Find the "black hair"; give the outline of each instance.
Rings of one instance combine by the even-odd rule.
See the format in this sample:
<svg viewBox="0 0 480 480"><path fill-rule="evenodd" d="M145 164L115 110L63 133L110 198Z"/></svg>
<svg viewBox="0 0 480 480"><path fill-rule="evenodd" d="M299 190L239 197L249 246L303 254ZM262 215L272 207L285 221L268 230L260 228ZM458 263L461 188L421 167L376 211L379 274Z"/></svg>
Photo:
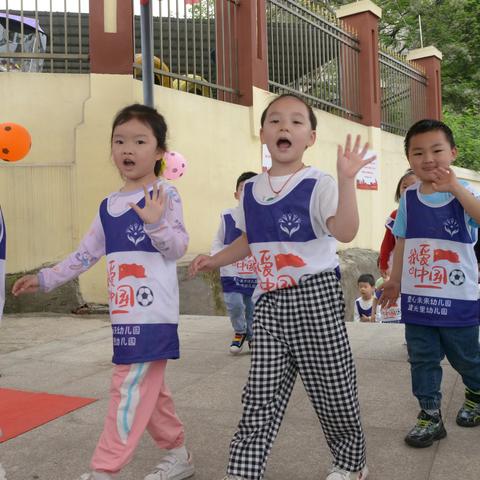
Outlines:
<svg viewBox="0 0 480 480"><path fill-rule="evenodd" d="M405 137L404 143L405 153L408 159L408 155L410 143L413 136L420 134L438 130L443 131L445 135L447 140L452 148L456 146L453 133L452 131L445 123L438 120L428 119L424 119L417 122L410 127Z"/></svg>
<svg viewBox="0 0 480 480"><path fill-rule="evenodd" d="M362 283L367 283L371 285L373 288L375 285L375 280L372 274L362 274L358 277L357 284Z"/></svg>
<svg viewBox="0 0 480 480"><path fill-rule="evenodd" d="M312 130L315 131L317 127L317 119L314 112L312 108L304 99L297 95L290 93L286 93L277 97L271 101L263 112L261 118L261 126L263 127L268 111L272 105L283 98L291 97L296 99L305 105L308 111L308 114L311 127Z"/></svg>
<svg viewBox="0 0 480 480"><path fill-rule="evenodd" d="M257 173L250 171L249 171L241 174L238 178L236 182L236 190L238 190L239 185L249 179L257 175Z"/></svg>
<svg viewBox="0 0 480 480"><path fill-rule="evenodd" d="M150 127L157 141L157 148L165 152L167 151L166 139L167 131L167 126L164 117L153 108L142 104L132 104L119 111L113 121L111 137L111 143L113 139L113 134L116 127L125 123L133 119L136 119ZM160 159L155 163L154 170L155 175L159 176L162 171L164 160Z"/></svg>
<svg viewBox="0 0 480 480"><path fill-rule="evenodd" d="M407 169L398 182L396 189L394 198L397 203L399 202L401 195L400 191L402 182L407 178L412 175L416 175L415 174L412 169Z"/></svg>

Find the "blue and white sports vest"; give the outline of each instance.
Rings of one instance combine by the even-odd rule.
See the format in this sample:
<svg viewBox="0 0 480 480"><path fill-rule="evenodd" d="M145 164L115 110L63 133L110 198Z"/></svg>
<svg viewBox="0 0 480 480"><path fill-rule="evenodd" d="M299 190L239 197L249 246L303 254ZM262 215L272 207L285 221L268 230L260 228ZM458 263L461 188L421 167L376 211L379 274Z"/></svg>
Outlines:
<svg viewBox="0 0 480 480"><path fill-rule="evenodd" d="M6 231L2 213L0 208L0 322L2 318L5 298L5 271L6 249Z"/></svg>
<svg viewBox="0 0 480 480"><path fill-rule="evenodd" d="M426 204L419 197L418 186L405 191L406 221L406 234L401 289L401 309L403 322L422 325L445 327L471 326L479 324L479 303L477 263L473 247L476 241L476 231L468 223L468 219L460 202L454 197L439 205Z"/></svg>
<svg viewBox="0 0 480 480"><path fill-rule="evenodd" d="M100 205L100 217L105 235L109 305L113 334L113 363L124 364L147 362L160 359L172 359L179 358L179 341L177 332L179 312L179 297L176 266L176 262L165 259L152 244L150 239L144 231L143 222L132 208L120 216L113 216L108 213L108 197ZM145 202L144 197L138 204L143 209Z"/></svg>
<svg viewBox="0 0 480 480"><path fill-rule="evenodd" d="M269 291L294 286L311 275L330 270L335 270L338 266L338 258L336 254L336 240L331 236L315 228L311 213L313 194L318 181L325 174L311 167L308 173L284 196L268 202L257 200L254 195L254 181L246 182L244 186L243 208L245 213L246 231L250 249L256 261L258 283L253 296L255 302L261 294Z"/></svg>
<svg viewBox="0 0 480 480"><path fill-rule="evenodd" d="M386 220L385 227L393 233L393 228L395 221L396 213L395 211L395 215L393 215L391 214Z"/></svg>
<svg viewBox="0 0 480 480"><path fill-rule="evenodd" d="M361 307L359 299L358 298L355 302L357 310L358 313L360 317L365 316L370 317L372 314L372 306L366 309L364 309Z"/></svg>
<svg viewBox="0 0 480 480"><path fill-rule="evenodd" d="M246 258L227 266L220 268L220 272L222 288L224 293L235 292L252 296L257 284L255 266L255 260L251 255ZM224 248L238 238L242 233L240 229L236 228L234 219L232 215L232 210L228 209L222 213L222 220L224 227L224 238L223 242Z"/></svg>

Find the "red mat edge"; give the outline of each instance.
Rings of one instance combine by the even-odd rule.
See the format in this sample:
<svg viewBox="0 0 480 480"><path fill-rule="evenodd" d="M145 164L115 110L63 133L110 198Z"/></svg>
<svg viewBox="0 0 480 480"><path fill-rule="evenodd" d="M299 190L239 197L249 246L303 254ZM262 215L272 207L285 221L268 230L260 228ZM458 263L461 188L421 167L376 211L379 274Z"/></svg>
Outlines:
<svg viewBox="0 0 480 480"><path fill-rule="evenodd" d="M2 430L0 438L0 444L9 440L48 423L60 417L98 401L98 398L72 396L60 394L53 394L46 392L29 391L16 389L0 388L0 429ZM23 400L18 402L19 407L17 416L22 418L24 424L19 428L4 427L5 423L2 412L2 393L10 395L21 395ZM37 411L29 417L21 409L29 406L30 402L40 399L44 400L49 397L56 400L64 399L66 402L61 408L58 404L49 414L43 414L39 419ZM32 423L25 426L25 422Z"/></svg>

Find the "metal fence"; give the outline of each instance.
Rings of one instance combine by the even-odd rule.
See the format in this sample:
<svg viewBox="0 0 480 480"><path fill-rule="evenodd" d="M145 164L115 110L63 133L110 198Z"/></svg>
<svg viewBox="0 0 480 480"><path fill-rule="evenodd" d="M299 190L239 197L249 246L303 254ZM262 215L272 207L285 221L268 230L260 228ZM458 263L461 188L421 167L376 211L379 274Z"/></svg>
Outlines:
<svg viewBox="0 0 480 480"><path fill-rule="evenodd" d="M418 66L409 63L403 58L390 52L379 51L381 98L381 126L383 130L400 135L404 135L412 124L418 120L425 118L427 109L426 100L426 93L427 81L425 75Z"/></svg>
<svg viewBox="0 0 480 480"><path fill-rule="evenodd" d="M270 91L277 93L293 92L301 96L313 106L347 118L360 119L358 67L358 59L359 47L357 38L337 21L332 13L314 2L307 0L301 2L293 0L267 0L267 24Z"/></svg>
<svg viewBox="0 0 480 480"><path fill-rule="evenodd" d="M56 11L52 7L52 0L41 2L42 8L49 4L49 9L45 11L38 11L38 1L27 3L30 5L34 3L36 8L29 11L25 10L23 0L11 1L7 0L1 3L3 8L0 12L0 71L54 72L84 73L89 71L88 42L88 2L81 0L70 2L63 1L63 11L58 9L59 2L55 3ZM11 9L10 6L15 6L16 10Z"/></svg>
<svg viewBox="0 0 480 480"><path fill-rule="evenodd" d="M153 30L154 44L154 68L156 83L172 88L213 98L234 102L238 99L238 66L236 44L236 20L238 0L205 0L193 4L187 0L158 0L158 8L154 8ZM139 18L137 16L134 23L135 35L135 76L141 76L141 51Z"/></svg>

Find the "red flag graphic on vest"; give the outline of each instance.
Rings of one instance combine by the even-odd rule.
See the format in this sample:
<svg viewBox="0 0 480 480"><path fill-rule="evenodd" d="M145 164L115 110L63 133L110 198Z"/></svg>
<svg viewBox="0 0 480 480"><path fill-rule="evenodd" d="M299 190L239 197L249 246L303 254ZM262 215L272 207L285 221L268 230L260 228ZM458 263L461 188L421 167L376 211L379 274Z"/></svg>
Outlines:
<svg viewBox="0 0 480 480"><path fill-rule="evenodd" d="M119 264L119 280L129 276L132 276L136 278L146 278L145 269L143 265L133 264Z"/></svg>
<svg viewBox="0 0 480 480"><path fill-rule="evenodd" d="M434 259L433 257L434 262L441 260L446 260L452 263L460 263L460 261L458 253L450 250L436 249L434 249Z"/></svg>
<svg viewBox="0 0 480 480"><path fill-rule="evenodd" d="M277 270L287 267L294 267L298 268L306 265L306 264L302 258L293 254L278 254L274 256Z"/></svg>

